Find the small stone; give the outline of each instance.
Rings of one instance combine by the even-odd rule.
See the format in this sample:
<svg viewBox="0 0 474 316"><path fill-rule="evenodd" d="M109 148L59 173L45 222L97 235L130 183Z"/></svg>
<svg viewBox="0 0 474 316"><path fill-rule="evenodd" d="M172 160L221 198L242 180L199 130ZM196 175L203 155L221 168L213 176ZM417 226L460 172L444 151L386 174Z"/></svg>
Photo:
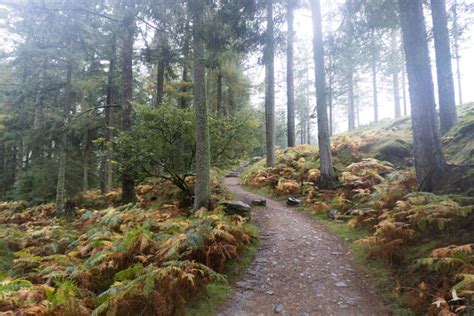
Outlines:
<svg viewBox="0 0 474 316"><path fill-rule="evenodd" d="M219 205L224 207L224 213L227 215L234 215L236 214L245 217L249 217L250 215L251 207L247 204L241 201L234 201L222 200L218 202L218 206Z"/></svg>
<svg viewBox="0 0 474 316"><path fill-rule="evenodd" d="M252 200L252 205L257 206L266 206L266 200L264 199L255 199L257 200Z"/></svg>
<svg viewBox="0 0 474 316"><path fill-rule="evenodd" d="M270 290L265 293L268 295L273 295L274 293L274 292Z"/></svg>
<svg viewBox="0 0 474 316"><path fill-rule="evenodd" d="M283 312L284 309L282 304L279 304L275 305L273 312L274 310L274 313L278 314Z"/></svg>
<svg viewBox="0 0 474 316"><path fill-rule="evenodd" d="M336 285L336 287L348 287L348 286L345 282L341 281L342 282L338 282L334 285Z"/></svg>
<svg viewBox="0 0 474 316"><path fill-rule="evenodd" d="M298 199L293 197L289 197L286 201L286 204L289 206L296 206L301 204L302 202L302 201Z"/></svg>
<svg viewBox="0 0 474 316"><path fill-rule="evenodd" d="M230 172L226 174L225 177L230 178L235 178L240 176L241 175L237 172Z"/></svg>

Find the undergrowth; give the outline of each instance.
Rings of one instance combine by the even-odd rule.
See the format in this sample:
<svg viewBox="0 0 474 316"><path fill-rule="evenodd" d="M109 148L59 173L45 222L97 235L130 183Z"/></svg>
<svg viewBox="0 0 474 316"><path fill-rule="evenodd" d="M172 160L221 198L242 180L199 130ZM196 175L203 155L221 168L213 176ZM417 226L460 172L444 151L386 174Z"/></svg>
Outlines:
<svg viewBox="0 0 474 316"><path fill-rule="evenodd" d="M408 157L398 157L390 162L374 159L387 137L399 137L405 141L409 140L410 132L405 119L349 134L342 135L333 139L332 152L341 186L334 190L321 190L317 187L319 178L319 158L315 148L307 145L277 151L275 168L265 168L262 161L250 167L242 176L242 181L246 187L261 194L283 200L290 196L300 198L305 204L300 208L312 214L334 233L344 239L357 261L362 264L379 287L380 293L398 315L470 315L474 312L474 211L473 199L462 195L439 195L416 191L416 179ZM445 140L448 156L459 153L454 149L452 139L460 138L470 146L473 140L468 138L473 120L468 116L460 119L461 127L454 128ZM461 154L454 156L457 162L469 161L470 157ZM336 221L327 220L329 213L336 217ZM470 188L465 188L465 194L470 194Z"/></svg>
<svg viewBox="0 0 474 316"><path fill-rule="evenodd" d="M205 310L211 311L227 297L232 280L249 262L256 250L257 230L240 216L226 216L220 207L210 211L202 209L191 215L187 208L181 205L174 191L166 191L167 183L149 183L137 187L137 205L118 205L115 199L119 194L115 191L103 196L96 192L88 193L76 201L88 206L76 208L74 218L67 220L55 218L55 205L49 204L32 207L16 202L0 204L0 312L18 315L163 315L204 314ZM215 182L213 189L214 198L226 195ZM189 303L200 296L201 307Z"/></svg>

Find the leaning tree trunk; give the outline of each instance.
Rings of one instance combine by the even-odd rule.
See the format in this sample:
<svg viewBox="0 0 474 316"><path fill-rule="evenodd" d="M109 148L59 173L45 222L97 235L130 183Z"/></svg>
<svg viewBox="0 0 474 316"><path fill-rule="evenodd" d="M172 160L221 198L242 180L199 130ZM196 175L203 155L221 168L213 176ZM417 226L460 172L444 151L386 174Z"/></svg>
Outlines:
<svg viewBox="0 0 474 316"><path fill-rule="evenodd" d="M132 104L131 104L133 89L133 49L135 28L134 13L128 13L124 20L124 29L122 51L122 131L126 133L131 132L132 126ZM121 199L124 204L130 203L135 201L135 181L133 167L130 163L131 155L130 150L126 150L123 156L124 164L121 177L122 183L122 194Z"/></svg>
<svg viewBox="0 0 474 316"><path fill-rule="evenodd" d="M338 181L333 169L331 154L327 110L327 108L325 74L324 59L324 51L322 35L322 30L320 0L312 0L313 38L313 49L315 68L315 82L317 101L318 138L319 143L320 163L321 178L318 185L322 188L334 188L337 184Z"/></svg>
<svg viewBox="0 0 474 316"><path fill-rule="evenodd" d="M71 111L71 101L72 75L72 65L70 60L67 65L66 83L65 85L63 113L64 129L61 134L59 142L59 151L58 158L59 156L58 171L57 183L56 192L56 216L59 217L65 215L66 190L65 185L66 180L65 178L66 174L67 146L67 130L69 119L69 115Z"/></svg>
<svg viewBox="0 0 474 316"><path fill-rule="evenodd" d="M444 134L455 125L457 118L453 77L451 61L451 57L449 35L447 18L445 0L431 0L431 6L433 22L433 31L435 48L438 88L440 125L441 133Z"/></svg>
<svg viewBox="0 0 474 316"><path fill-rule="evenodd" d="M295 147L295 109L294 86L294 60L293 62L294 54L294 2L291 0L289 0L287 7L287 22L288 26L287 45L287 141L288 147Z"/></svg>
<svg viewBox="0 0 474 316"><path fill-rule="evenodd" d="M193 93L195 114L196 146L196 179L195 190L194 211L203 207L210 208L210 149L209 138L208 115L208 108L205 95L205 67L203 63L204 55L204 45L202 35L202 17L204 13L203 4L199 1L193 1L192 10L193 8L193 44L194 56L193 60L194 66L194 84Z"/></svg>
<svg viewBox="0 0 474 316"><path fill-rule="evenodd" d="M436 113L434 93L427 38L423 13L423 7L422 0L399 0L400 13L408 77L411 104L412 124L414 143L414 152L416 175L420 190L425 191L433 191L443 174L445 162L440 140L439 131Z"/></svg>
<svg viewBox="0 0 474 316"><path fill-rule="evenodd" d="M400 118L401 116L400 92L398 71L398 67L394 67L393 74L392 73L393 86L394 108L395 119L396 118ZM397 62L398 49L396 31L392 29L391 36L391 45L393 62Z"/></svg>
<svg viewBox="0 0 474 316"><path fill-rule="evenodd" d="M266 36L265 61L265 75L266 79L265 92L265 112L266 134L266 159L267 167L273 167L275 163L275 94L274 61L274 33L273 10L273 0L266 0L267 26Z"/></svg>

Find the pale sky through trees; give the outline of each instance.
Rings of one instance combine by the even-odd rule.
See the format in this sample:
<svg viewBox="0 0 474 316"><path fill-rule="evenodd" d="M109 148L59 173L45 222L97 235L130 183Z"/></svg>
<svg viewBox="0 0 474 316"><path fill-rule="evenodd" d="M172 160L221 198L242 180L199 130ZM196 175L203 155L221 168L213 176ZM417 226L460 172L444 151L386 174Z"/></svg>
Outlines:
<svg viewBox="0 0 474 316"><path fill-rule="evenodd" d="M314 76L311 46L312 36L312 26L310 8L305 9L299 9L295 11L295 56L302 56L302 47L305 47L304 55L308 56L311 69L310 74L310 81L314 82ZM474 31L472 27L467 35L468 40L462 43L460 52L461 58L460 62L461 66L463 103L474 102L474 89L469 88L474 79L474 47L473 43ZM360 122L363 126L373 121L373 115L371 81L369 70L359 75L357 86L358 101L361 106ZM286 112L286 57L284 47L276 56L275 62L276 76L276 112ZM378 85L379 91L378 95L379 101L379 116L381 120L394 117L393 95L390 77L379 74ZM322 0L323 32L327 33L329 29L338 27L339 22L328 18L328 13L342 1ZM264 65L257 65L259 56L251 56L248 61L254 66L249 66L249 76L255 87L263 85L264 77ZM345 105L344 101L335 102L335 124L337 133L347 131L347 121L344 109ZM264 99L263 89L255 89L252 98L253 106L262 106ZM434 85L436 92L436 75L434 47L433 41L430 41L430 55ZM456 102L458 102L457 80L455 63L453 59L453 73L455 82ZM425 10L425 17L427 28L431 28L432 21L430 12ZM315 129L316 131L315 119L312 125L312 139L316 139ZM409 105L408 92L408 80L406 80L407 100ZM315 104L314 96L311 101L312 108ZM314 87L310 86L310 91L314 92ZM286 24L282 28L286 33ZM294 68L298 67L296 59ZM295 77L295 82L299 79Z"/></svg>

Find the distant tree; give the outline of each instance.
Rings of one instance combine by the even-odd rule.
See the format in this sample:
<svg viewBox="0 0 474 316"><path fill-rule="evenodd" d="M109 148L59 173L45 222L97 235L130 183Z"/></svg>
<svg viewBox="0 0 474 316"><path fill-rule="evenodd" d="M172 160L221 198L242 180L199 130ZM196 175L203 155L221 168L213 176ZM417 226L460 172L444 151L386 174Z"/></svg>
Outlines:
<svg viewBox="0 0 474 316"><path fill-rule="evenodd" d="M445 162L441 144L437 119L436 112L434 93L427 38L423 13L423 5L422 0L399 0L400 14L409 85L414 146L414 153L416 173L419 189L423 191L433 191L435 188L444 170Z"/></svg>
<svg viewBox="0 0 474 316"><path fill-rule="evenodd" d="M333 169L330 146L329 129L327 110L326 85L324 59L324 51L322 33L322 23L320 1L318 0L312 0L311 4L312 6L313 34L313 49L315 69L315 80L317 104L318 134L321 178L319 184L320 188L334 188L338 181Z"/></svg>
<svg viewBox="0 0 474 316"><path fill-rule="evenodd" d="M457 117L455 101L454 83L451 62L451 56L448 25L445 0L431 0L431 8L433 23L433 30L435 49L438 87L439 107L440 125L441 133L444 134L456 124Z"/></svg>

